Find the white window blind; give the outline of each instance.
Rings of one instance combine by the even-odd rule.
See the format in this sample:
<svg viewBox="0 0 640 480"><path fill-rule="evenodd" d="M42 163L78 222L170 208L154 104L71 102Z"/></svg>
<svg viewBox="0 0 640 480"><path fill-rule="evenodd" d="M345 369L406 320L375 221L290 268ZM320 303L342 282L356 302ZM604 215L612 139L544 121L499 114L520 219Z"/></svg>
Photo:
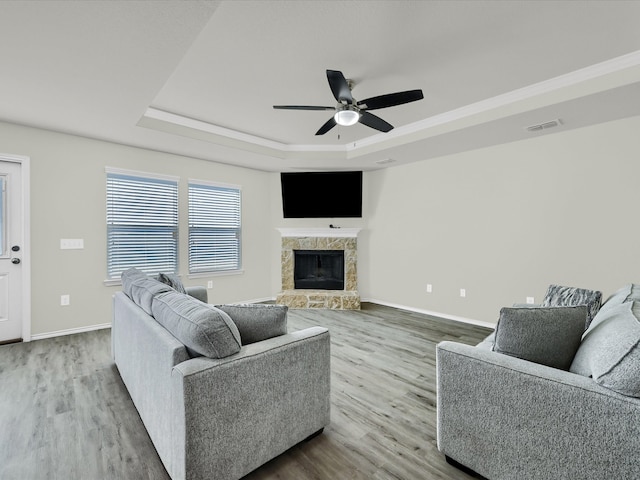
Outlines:
<svg viewBox="0 0 640 480"><path fill-rule="evenodd" d="M198 273L237 270L241 269L241 191L239 187L209 184L205 182L189 181L189 273Z"/></svg>
<svg viewBox="0 0 640 480"><path fill-rule="evenodd" d="M154 178L107 172L107 260L108 278L113 279L119 278L122 272L131 267L135 267L149 274L156 274L160 272L177 273L178 241L178 187L177 180Z"/></svg>

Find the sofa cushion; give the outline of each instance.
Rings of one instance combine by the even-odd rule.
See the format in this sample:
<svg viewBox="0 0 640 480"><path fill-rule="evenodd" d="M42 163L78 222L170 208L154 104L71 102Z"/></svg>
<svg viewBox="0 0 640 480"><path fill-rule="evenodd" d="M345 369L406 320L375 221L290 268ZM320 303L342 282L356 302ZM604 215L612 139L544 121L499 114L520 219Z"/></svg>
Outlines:
<svg viewBox="0 0 640 480"><path fill-rule="evenodd" d="M640 397L640 303L632 302L625 302L607 309L596 316L589 329L584 333L582 342L569 371L585 376L591 376L599 384L607 388L627 396Z"/></svg>
<svg viewBox="0 0 640 480"><path fill-rule="evenodd" d="M573 306L586 305L588 310L587 316L583 331L586 330L600 308L602 301L602 292L572 287L568 287L556 285L550 285L543 300L542 307L567 306Z"/></svg>
<svg viewBox="0 0 640 480"><path fill-rule="evenodd" d="M216 305L216 307L228 314L236 325L240 333L243 345L253 343L277 336L283 335L287 333L287 317L288 307L283 305L247 304L236 304L234 305Z"/></svg>
<svg viewBox="0 0 640 480"><path fill-rule="evenodd" d="M563 370L568 370L579 346L584 327L587 309L584 305L568 307L502 308L496 329L494 351Z"/></svg>
<svg viewBox="0 0 640 480"><path fill-rule="evenodd" d="M178 275L172 274L158 273L157 280L169 286L178 292L183 293L187 293L187 292L183 284Z"/></svg>
<svg viewBox="0 0 640 480"><path fill-rule="evenodd" d="M123 292L148 314L152 314L151 306L153 297L158 294L173 290L169 286L154 279L148 276L143 272L135 268L130 268L122 273L121 278Z"/></svg>
<svg viewBox="0 0 640 480"><path fill-rule="evenodd" d="M152 303L152 312L155 319L187 347L190 353L215 358L222 358L240 352L241 340L239 332L235 324L227 314L211 305L206 304L188 295L171 290L154 297Z"/></svg>

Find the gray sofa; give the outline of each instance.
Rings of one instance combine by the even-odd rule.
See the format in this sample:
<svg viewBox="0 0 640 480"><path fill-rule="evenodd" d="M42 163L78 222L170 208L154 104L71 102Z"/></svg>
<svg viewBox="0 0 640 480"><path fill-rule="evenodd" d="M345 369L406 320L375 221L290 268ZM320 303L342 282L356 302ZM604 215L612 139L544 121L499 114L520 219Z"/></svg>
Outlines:
<svg viewBox="0 0 640 480"><path fill-rule="evenodd" d="M612 296L599 310L586 330L578 338L577 349L568 371L520 358L513 352L507 354L496 352L496 336L500 336L500 323L515 311L502 312L496 332L476 347L448 341L437 344L437 446L450 463L492 480L564 479L597 480L607 479L628 480L640 478L640 304L640 287L628 285ZM530 316L539 314L531 311L519 315Z"/></svg>
<svg viewBox="0 0 640 480"><path fill-rule="evenodd" d="M300 442L320 432L329 423L330 355L329 333L325 328L315 327L286 334L286 307L268 306L228 306L229 315L200 301L162 285L134 271L133 280L123 278L123 292L115 293L112 330L112 353L115 363L163 464L173 480L192 479L208 479L225 480L238 479ZM223 341L212 350L219 358L209 358L200 352L203 337L208 341L214 336ZM219 321L212 330L206 331L211 314ZM206 290L197 289L191 292L206 300ZM237 322L228 322L234 316Z"/></svg>

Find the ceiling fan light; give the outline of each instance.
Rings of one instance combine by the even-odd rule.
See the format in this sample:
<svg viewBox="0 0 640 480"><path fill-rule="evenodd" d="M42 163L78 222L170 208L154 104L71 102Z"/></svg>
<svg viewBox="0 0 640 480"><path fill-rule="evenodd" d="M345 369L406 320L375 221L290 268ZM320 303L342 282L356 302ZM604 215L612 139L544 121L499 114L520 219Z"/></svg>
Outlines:
<svg viewBox="0 0 640 480"><path fill-rule="evenodd" d="M358 111L350 109L343 109L336 112L334 116L336 123L342 126L349 126L353 125L359 121L360 115Z"/></svg>

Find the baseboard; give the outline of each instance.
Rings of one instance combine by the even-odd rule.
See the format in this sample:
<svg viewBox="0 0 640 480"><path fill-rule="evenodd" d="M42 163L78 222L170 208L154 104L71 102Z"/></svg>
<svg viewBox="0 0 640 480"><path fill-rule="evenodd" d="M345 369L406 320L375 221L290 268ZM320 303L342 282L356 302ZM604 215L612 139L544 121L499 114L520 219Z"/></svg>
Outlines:
<svg viewBox="0 0 640 480"><path fill-rule="evenodd" d="M478 320L448 314L444 313L431 311L374 299L364 299L363 297L362 302L367 302L423 314L460 322L484 327L494 329L495 324ZM106 323L83 327L75 328L43 333L41 334L31 335L31 341L73 334L86 332L108 328L111 328L111 323ZM265 297L263 298L248 300L236 303L259 303L275 301L275 297Z"/></svg>
<svg viewBox="0 0 640 480"><path fill-rule="evenodd" d="M426 310L379 300L367 298L361 298L361 302L372 303L399 309L427 315L441 318L458 322L480 326L492 329L495 329L496 324L484 321L462 317L434 311ZM275 297L267 298L261 301L276 301ZM260 301L254 301L246 303L260 303Z"/></svg>
<svg viewBox="0 0 640 480"><path fill-rule="evenodd" d="M31 335L30 341L38 340L73 334L86 332L108 328L111 328L111 323L107 323L103 324L100 324L84 327L75 328L43 333L41 334ZM260 303L275 300L275 298L267 297L262 298L250 300L236 303Z"/></svg>
<svg viewBox="0 0 640 480"><path fill-rule="evenodd" d="M62 336L86 332L108 328L111 328L111 323L104 323L106 324L101 324L84 327L75 328L43 333L41 334L31 335L31 341Z"/></svg>
<svg viewBox="0 0 640 480"><path fill-rule="evenodd" d="M484 327L492 329L495 329L496 325L495 324L484 321L473 319L452 315L440 312L436 312L393 303L374 299L362 299L361 302L368 302L390 307L427 315L455 321Z"/></svg>

